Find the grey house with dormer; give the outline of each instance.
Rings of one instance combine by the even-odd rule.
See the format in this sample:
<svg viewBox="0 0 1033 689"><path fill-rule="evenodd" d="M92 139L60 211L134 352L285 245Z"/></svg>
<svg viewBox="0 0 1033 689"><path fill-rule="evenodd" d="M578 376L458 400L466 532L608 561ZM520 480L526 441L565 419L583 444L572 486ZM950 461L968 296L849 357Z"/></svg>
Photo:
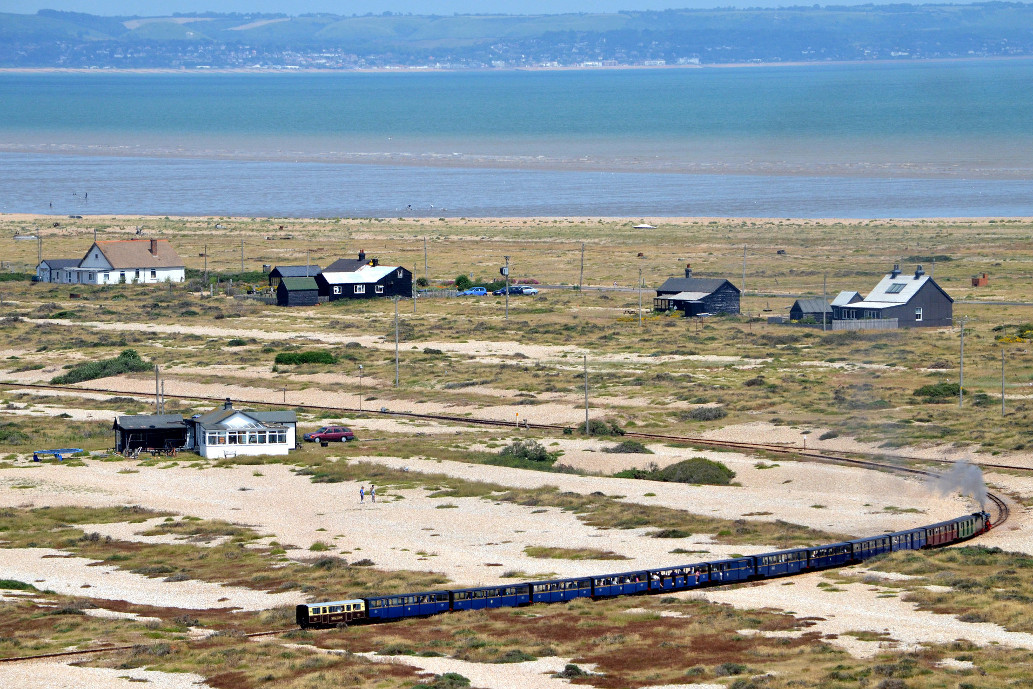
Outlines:
<svg viewBox="0 0 1033 689"><path fill-rule="evenodd" d="M953 300L919 265L913 274L904 275L898 265L894 265L893 270L878 283L871 293L862 299L847 303L837 303L838 299L832 302L833 319L838 321L884 320L895 319L898 327L946 327L952 325Z"/></svg>

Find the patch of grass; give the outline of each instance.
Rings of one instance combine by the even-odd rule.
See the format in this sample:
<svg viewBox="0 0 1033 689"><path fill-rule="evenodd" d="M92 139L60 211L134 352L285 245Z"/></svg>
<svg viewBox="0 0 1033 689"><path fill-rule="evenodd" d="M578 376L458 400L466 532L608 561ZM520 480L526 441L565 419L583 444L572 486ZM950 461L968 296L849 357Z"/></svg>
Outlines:
<svg viewBox="0 0 1033 689"><path fill-rule="evenodd" d="M115 358L80 364L72 366L67 373L52 379L50 383L65 385L127 373L149 371L153 369L153 364L143 360L134 349L125 349Z"/></svg>
<svg viewBox="0 0 1033 689"><path fill-rule="evenodd" d="M601 451L608 453L618 453L623 454L627 453L644 454L654 454L642 443L635 440L626 440L614 446L605 448Z"/></svg>
<svg viewBox="0 0 1033 689"><path fill-rule="evenodd" d="M274 362L277 365L323 364L333 364L337 363L337 357L330 352L325 350L310 350L301 352L281 352L276 355Z"/></svg>
<svg viewBox="0 0 1033 689"><path fill-rule="evenodd" d="M523 549L525 554L530 557L544 559L587 560L626 560L631 558L609 551L587 548L571 548L536 546L528 546Z"/></svg>

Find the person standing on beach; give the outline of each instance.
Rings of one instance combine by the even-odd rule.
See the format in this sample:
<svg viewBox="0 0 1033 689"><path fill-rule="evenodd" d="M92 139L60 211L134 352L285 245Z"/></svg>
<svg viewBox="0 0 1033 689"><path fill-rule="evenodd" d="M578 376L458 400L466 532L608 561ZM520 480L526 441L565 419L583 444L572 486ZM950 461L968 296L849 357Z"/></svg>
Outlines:
<svg viewBox="0 0 1033 689"><path fill-rule="evenodd" d="M360 486L359 494L360 496L360 503L363 503L364 501L365 494L365 490L364 486Z"/></svg>
<svg viewBox="0 0 1033 689"><path fill-rule="evenodd" d="M371 483L370 492L371 500L374 504L376 501L376 494L375 485Z"/></svg>

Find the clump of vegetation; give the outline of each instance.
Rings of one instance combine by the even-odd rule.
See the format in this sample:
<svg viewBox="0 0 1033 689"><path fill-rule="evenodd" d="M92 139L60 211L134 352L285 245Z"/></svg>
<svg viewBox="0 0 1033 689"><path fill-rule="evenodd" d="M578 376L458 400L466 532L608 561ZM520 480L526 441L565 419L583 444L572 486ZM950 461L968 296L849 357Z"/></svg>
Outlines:
<svg viewBox="0 0 1033 689"><path fill-rule="evenodd" d="M608 448L604 448L602 452L611 453L617 453L654 454L642 443L635 440L625 440L618 444Z"/></svg>
<svg viewBox="0 0 1033 689"><path fill-rule="evenodd" d="M471 685L470 680L464 676L457 673L450 673L437 676L429 682L415 684L413 689L462 689Z"/></svg>
<svg viewBox="0 0 1033 689"><path fill-rule="evenodd" d="M588 424L589 434L595 436L623 436L626 432L614 421L608 421L593 419ZM577 426L577 431L582 434L586 434L586 424L583 422Z"/></svg>
<svg viewBox="0 0 1033 689"><path fill-rule="evenodd" d="M712 421L721 419L727 416L727 412L724 407L714 406L703 406L695 408L688 412L687 417L692 420L699 421Z"/></svg>
<svg viewBox="0 0 1033 689"><path fill-rule="evenodd" d="M0 443L8 445L20 445L25 443L29 440L29 436L20 429L9 423L0 424Z"/></svg>
<svg viewBox="0 0 1033 689"><path fill-rule="evenodd" d="M545 469L552 468L559 454L549 452L542 443L534 439L516 441L501 449L496 457L490 458L487 463L498 466L506 466L516 468Z"/></svg>
<svg viewBox="0 0 1033 689"><path fill-rule="evenodd" d="M278 365L294 365L314 363L317 364L333 364L337 362L337 358L330 352L325 350L311 350L303 352L281 352L276 355L274 363Z"/></svg>
<svg viewBox="0 0 1033 689"><path fill-rule="evenodd" d="M118 357L76 365L70 368L67 373L52 379L51 384L70 384L127 373L148 371L152 368L152 364L142 359L134 349L126 349L121 352Z"/></svg>
<svg viewBox="0 0 1033 689"><path fill-rule="evenodd" d="M945 383L930 384L923 386L914 391L913 395L917 397L924 397L925 401L934 403L947 401L959 397L960 387L958 383Z"/></svg>
<svg viewBox="0 0 1033 689"><path fill-rule="evenodd" d="M226 342L226 346L231 347L237 347L244 346L248 344L247 340L240 338L233 338Z"/></svg>
<svg viewBox="0 0 1033 689"><path fill-rule="evenodd" d="M619 478L630 478L701 485L729 485L736 474L722 463L713 461L702 457L696 457L659 469L654 464L647 469L631 469L619 472L613 476Z"/></svg>

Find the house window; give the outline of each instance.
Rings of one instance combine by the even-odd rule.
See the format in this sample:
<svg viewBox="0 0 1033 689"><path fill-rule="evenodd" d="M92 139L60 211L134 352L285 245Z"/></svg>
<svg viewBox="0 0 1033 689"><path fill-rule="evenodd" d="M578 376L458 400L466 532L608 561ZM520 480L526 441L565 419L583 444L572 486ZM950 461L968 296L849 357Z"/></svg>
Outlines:
<svg viewBox="0 0 1033 689"><path fill-rule="evenodd" d="M403 269L399 269L397 272L397 276L398 278L402 278L403 276Z"/></svg>
<svg viewBox="0 0 1033 689"><path fill-rule="evenodd" d="M920 323L923 319L923 307L915 307L915 321Z"/></svg>
<svg viewBox="0 0 1033 689"><path fill-rule="evenodd" d="M382 285L376 285L375 288L375 293L379 294L383 294L384 292L384 286Z"/></svg>
<svg viewBox="0 0 1033 689"><path fill-rule="evenodd" d="M354 288L354 294L364 294L365 292L365 285L355 285Z"/></svg>
<svg viewBox="0 0 1033 689"><path fill-rule="evenodd" d="M91 272L88 274L88 278L90 282L94 281L95 277L95 276L94 272Z"/></svg>
<svg viewBox="0 0 1033 689"><path fill-rule="evenodd" d="M156 270L154 269L153 268L150 272L150 276L152 279L156 279L157 275L156 274Z"/></svg>
<svg viewBox="0 0 1033 689"><path fill-rule="evenodd" d="M333 293L336 294L341 294L342 290L341 286L338 285L333 287Z"/></svg>
<svg viewBox="0 0 1033 689"><path fill-rule="evenodd" d="M139 280L140 276L140 270L138 269L135 270L134 278L135 280Z"/></svg>
<svg viewBox="0 0 1033 689"><path fill-rule="evenodd" d="M126 274L124 271L120 272L120 277L119 279L121 284L124 284L126 281Z"/></svg>

